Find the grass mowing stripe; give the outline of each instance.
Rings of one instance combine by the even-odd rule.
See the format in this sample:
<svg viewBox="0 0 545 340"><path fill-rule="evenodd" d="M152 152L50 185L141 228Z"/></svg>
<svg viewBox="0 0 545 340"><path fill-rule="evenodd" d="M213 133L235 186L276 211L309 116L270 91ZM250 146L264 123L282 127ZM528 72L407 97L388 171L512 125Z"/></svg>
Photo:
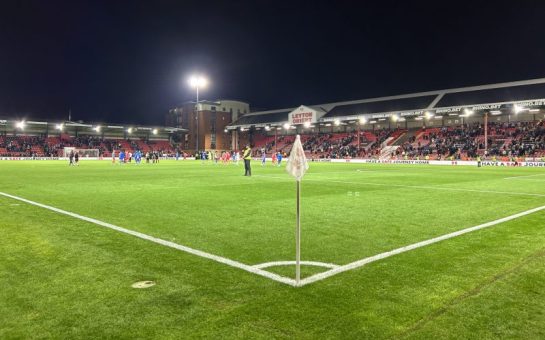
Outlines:
<svg viewBox="0 0 545 340"><path fill-rule="evenodd" d="M522 212L479 225L454 232L399 248L363 259L344 265L338 267L334 269L321 273L312 276L304 279L300 283L301 286L325 279L343 272L359 268L369 263L412 250L466 234L475 231L486 228L512 220L521 217L540 211L545 209L545 206L541 206Z"/></svg>
<svg viewBox="0 0 545 340"><path fill-rule="evenodd" d="M481 190L461 188L454 188L434 186L416 186L412 185L390 184L381 183L365 182L341 181L337 180L323 179L309 178L305 178L306 181L319 181L331 183L348 184L377 186L392 187L411 188L415 189L436 190L456 191L467 192L485 193L498 194L519 195L524 196L528 196L545 197L545 194L530 193L514 192L494 191L490 190ZM255 177L277 179L281 179L290 180L283 177L273 176L259 175L255 175Z"/></svg>
<svg viewBox="0 0 545 340"><path fill-rule="evenodd" d="M143 239L188 253L222 263L232 267L238 268L254 274L262 276L272 280L293 286L295 286L295 280L266 271L260 269L243 263L219 256L195 249L138 232L95 219L77 214L57 208L36 202L20 197L1 192L0 195L36 206L69 216L95 224Z"/></svg>

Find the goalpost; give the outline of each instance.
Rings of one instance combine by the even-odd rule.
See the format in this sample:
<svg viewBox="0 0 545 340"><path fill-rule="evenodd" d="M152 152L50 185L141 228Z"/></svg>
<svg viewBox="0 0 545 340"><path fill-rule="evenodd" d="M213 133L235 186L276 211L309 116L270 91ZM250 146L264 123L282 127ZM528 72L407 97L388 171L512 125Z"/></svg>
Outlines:
<svg viewBox="0 0 545 340"><path fill-rule="evenodd" d="M72 151L75 155L76 151L78 153L80 158L99 158L99 149L81 149L73 147L64 147L63 157L69 157L69 156Z"/></svg>

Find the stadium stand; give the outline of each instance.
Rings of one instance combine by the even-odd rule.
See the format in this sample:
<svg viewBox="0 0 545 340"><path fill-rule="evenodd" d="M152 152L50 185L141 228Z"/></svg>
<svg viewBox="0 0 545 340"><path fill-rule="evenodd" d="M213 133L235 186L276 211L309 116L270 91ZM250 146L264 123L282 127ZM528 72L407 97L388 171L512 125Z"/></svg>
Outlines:
<svg viewBox="0 0 545 340"><path fill-rule="evenodd" d="M317 158L339 158L378 157L384 148L393 144L398 139L408 132L412 132L413 136L397 147L390 157L392 158L423 159L427 157L431 159L445 159L451 157L455 159L473 159L480 155L484 157L545 157L545 126L543 121L533 122L489 123L488 143L489 147L486 154L484 148L484 129L481 123L467 124L453 127L427 128L411 131L400 129L384 129L377 131L360 131L360 143L358 147L358 132L342 133L306 134L301 136L303 147L310 157ZM278 136L276 148L273 136L257 135L254 141L255 145L254 150L257 152L263 148L268 152L277 152L289 153L294 139L294 135L284 136Z"/></svg>
<svg viewBox="0 0 545 340"><path fill-rule="evenodd" d="M111 151L122 149L128 152L135 152L137 149L144 153L154 151L163 154L171 155L175 154L176 147L168 141L147 141L143 139L132 140L116 139L103 139L93 136L70 137L65 135L57 137L17 136L0 136L0 156L5 157L55 157L62 156L65 147L75 147L83 149L98 149L101 156L106 157L111 156Z"/></svg>

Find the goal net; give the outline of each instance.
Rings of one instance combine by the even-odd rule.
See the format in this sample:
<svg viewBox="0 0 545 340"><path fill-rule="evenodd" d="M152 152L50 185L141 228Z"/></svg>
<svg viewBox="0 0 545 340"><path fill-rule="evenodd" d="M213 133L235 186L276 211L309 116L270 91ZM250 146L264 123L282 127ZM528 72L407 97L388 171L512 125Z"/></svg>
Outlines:
<svg viewBox="0 0 545 340"><path fill-rule="evenodd" d="M99 156L99 149L81 149L73 147L65 147L63 156L68 158L71 152L76 153L78 153L80 158L98 158Z"/></svg>

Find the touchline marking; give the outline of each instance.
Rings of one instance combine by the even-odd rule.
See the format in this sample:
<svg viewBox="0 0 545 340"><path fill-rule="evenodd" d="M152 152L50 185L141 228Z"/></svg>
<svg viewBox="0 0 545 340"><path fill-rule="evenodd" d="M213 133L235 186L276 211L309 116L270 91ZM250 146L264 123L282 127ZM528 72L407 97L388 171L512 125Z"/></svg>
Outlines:
<svg viewBox="0 0 545 340"><path fill-rule="evenodd" d="M310 178L305 178L304 181L319 181L324 182L345 184L366 185L376 186L409 188L418 189L441 190L450 191L473 192L481 193L504 194L515 195L528 196L545 197L545 194L531 193L514 192L510 192L487 190L466 189L462 188L439 187L437 186L418 186L408 185L394 184L390 184L367 182L360 182L344 181L324 179ZM258 175L254 175L255 177L277 179L283 179L290 180L289 178L274 176Z"/></svg>
<svg viewBox="0 0 545 340"><path fill-rule="evenodd" d="M545 205L525 211L489 222L457 231L402 247L386 252L369 257L344 265L338 267L306 278L300 281L300 286L302 286L325 279L343 272L359 268L367 264L399 254L430 245L439 242L466 234L475 231L490 227L524 216L540 211L545 209Z"/></svg>
<svg viewBox="0 0 545 340"><path fill-rule="evenodd" d="M542 176L545 175L545 174L534 174L532 175L517 176L503 178L507 180L512 179L524 179L528 177Z"/></svg>
<svg viewBox="0 0 545 340"><path fill-rule="evenodd" d="M135 231L127 229L102 221L77 214L6 193L0 192L0 195L79 219L143 239L188 253L218 262L282 283L295 287L301 287L330 277L341 273L359 268L367 264L399 254L469 233L475 231L487 228L540 211L545 209L545 205L482 224L405 246L386 252L382 253L340 266L335 264L310 261L302 261L301 263L308 265L320 266L333 269L317 274L313 275L301 280L298 285L295 280L261 269L279 265L292 265L296 261L280 261L257 264L252 266L236 261L168 241Z"/></svg>
<svg viewBox="0 0 545 340"><path fill-rule="evenodd" d="M243 263L202 251L168 241L135 231L124 228L105 222L50 206L36 202L20 197L1 192L0 195L7 197L36 206L69 216L92 223L130 235L165 246L208 259L225 264L232 267L238 268L251 273L265 277L272 280L293 286L296 286L296 281L292 279L251 266Z"/></svg>

